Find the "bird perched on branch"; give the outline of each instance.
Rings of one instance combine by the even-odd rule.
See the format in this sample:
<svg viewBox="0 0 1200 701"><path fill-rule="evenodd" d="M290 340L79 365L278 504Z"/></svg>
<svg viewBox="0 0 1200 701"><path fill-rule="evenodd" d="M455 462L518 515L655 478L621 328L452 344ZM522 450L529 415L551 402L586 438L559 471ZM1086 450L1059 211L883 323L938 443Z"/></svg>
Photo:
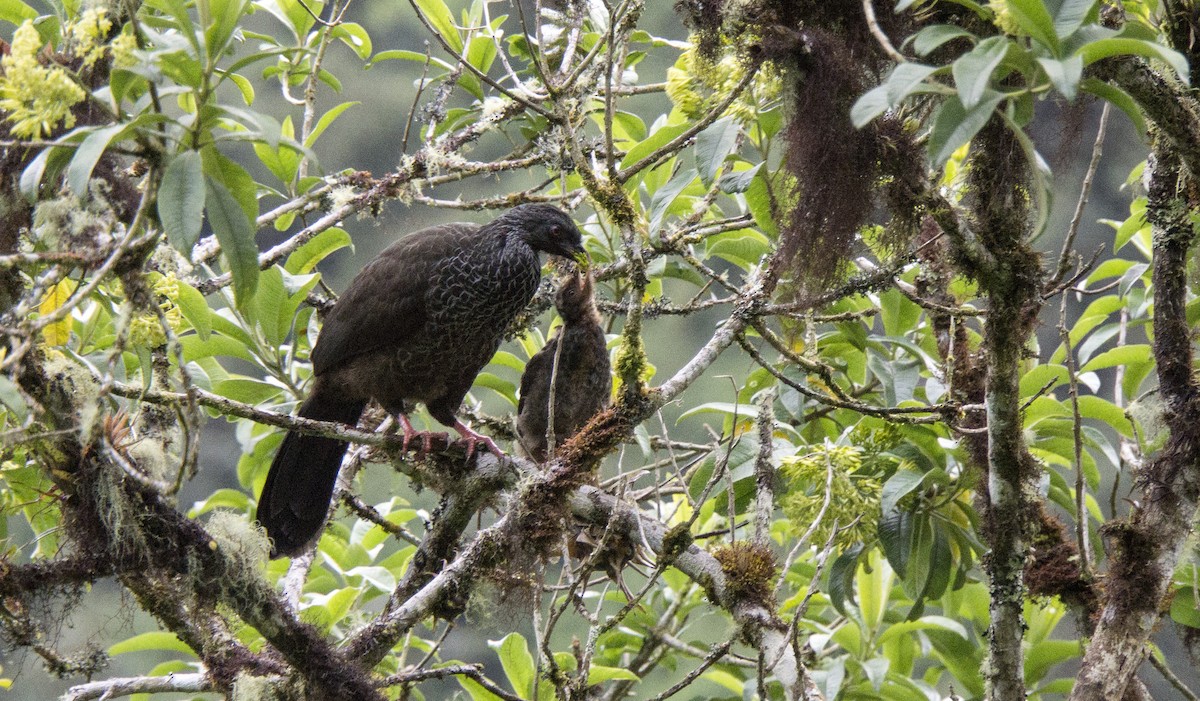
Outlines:
<svg viewBox="0 0 1200 701"><path fill-rule="evenodd" d="M466 426L455 415L480 370L491 360L512 320L530 303L541 278L539 252L586 260L580 231L564 212L546 204L519 205L485 226L457 223L430 227L401 238L363 268L330 311L312 353L314 382L298 413L300 417L355 425L369 400L375 400L399 418L404 430L405 447L417 435L406 415L417 402L423 403L434 418L451 427L467 441L469 454L479 442L498 455L496 443ZM259 502L257 516L273 543L273 556L296 554L315 538L324 523L347 442L289 431L272 463Z"/></svg>
<svg viewBox="0 0 1200 701"><path fill-rule="evenodd" d="M593 280L590 272L577 270L561 286L556 295L556 308L564 323L559 333L528 361L521 381L517 427L520 444L526 454L542 463L551 455L546 428L550 425L551 391L553 385L553 435L555 444L559 445L574 434L609 403L612 385L611 368L605 337L594 301Z"/></svg>

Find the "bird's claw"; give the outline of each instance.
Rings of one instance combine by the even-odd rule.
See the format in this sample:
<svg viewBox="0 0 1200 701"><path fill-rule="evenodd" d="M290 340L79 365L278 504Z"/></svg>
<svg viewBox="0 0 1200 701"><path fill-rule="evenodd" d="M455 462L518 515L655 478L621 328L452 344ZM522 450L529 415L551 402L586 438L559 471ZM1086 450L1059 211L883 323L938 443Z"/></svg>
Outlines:
<svg viewBox="0 0 1200 701"><path fill-rule="evenodd" d="M468 460L475 454L477 445L482 443L491 452L497 456L504 455L498 445L489 437L474 431L458 420L454 427L466 444L466 456Z"/></svg>

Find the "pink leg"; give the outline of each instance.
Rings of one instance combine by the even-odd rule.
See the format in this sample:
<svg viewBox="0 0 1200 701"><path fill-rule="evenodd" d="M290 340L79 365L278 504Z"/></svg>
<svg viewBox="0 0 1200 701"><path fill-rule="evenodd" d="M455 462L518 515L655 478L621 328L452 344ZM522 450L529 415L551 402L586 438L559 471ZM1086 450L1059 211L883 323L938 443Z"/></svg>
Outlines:
<svg viewBox="0 0 1200 701"><path fill-rule="evenodd" d="M403 451L407 452L412 439L418 435L418 433L413 427L407 416L400 412L397 416L402 425L403 431Z"/></svg>
<svg viewBox="0 0 1200 701"><path fill-rule="evenodd" d="M419 437L421 440L422 449L424 454L428 454L431 450L431 440L434 435L446 435L432 432L415 430L406 415L402 414L397 414L402 425L404 434L403 443L403 451L408 452L410 443L413 439Z"/></svg>
<svg viewBox="0 0 1200 701"><path fill-rule="evenodd" d="M489 437L474 431L464 424L460 419L455 422L454 428L467 443L467 456L468 460L474 454L477 443L483 443L494 455L499 456L504 455L495 442Z"/></svg>

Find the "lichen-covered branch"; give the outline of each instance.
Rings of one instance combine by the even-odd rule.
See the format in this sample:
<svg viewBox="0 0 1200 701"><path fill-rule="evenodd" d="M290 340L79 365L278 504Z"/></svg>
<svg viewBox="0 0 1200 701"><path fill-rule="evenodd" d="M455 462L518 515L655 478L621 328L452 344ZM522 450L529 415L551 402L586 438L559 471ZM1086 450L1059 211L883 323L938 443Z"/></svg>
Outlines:
<svg viewBox="0 0 1200 701"><path fill-rule="evenodd" d="M1161 617L1174 570L1190 534L1200 496L1200 442L1196 441L1195 428L1200 422L1200 388L1193 374L1192 336L1186 313L1188 250L1196 234L1188 216L1196 204L1186 201L1188 188L1180 185L1195 178L1184 171L1173 140L1169 146L1160 140L1150 166L1147 218L1153 227L1154 338L1152 346L1158 372L1160 395L1164 404L1164 420L1171 433L1164 447L1136 477L1141 495L1127 522L1110 522L1102 530L1111 560L1098 626L1085 655L1070 701L1101 701L1121 697L1147 652L1146 645Z"/></svg>

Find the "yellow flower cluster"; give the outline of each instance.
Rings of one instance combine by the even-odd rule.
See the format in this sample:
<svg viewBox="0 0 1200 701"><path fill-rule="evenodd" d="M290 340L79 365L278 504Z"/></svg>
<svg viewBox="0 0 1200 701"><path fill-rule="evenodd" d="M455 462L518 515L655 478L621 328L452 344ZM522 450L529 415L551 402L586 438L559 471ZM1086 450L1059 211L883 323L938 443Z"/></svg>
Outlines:
<svg viewBox="0 0 1200 701"><path fill-rule="evenodd" d="M0 111L7 113L5 118L13 124L11 131L15 136L36 139L48 134L61 122L69 129L76 121L70 109L85 98L84 92L60 66L44 67L38 62L37 54L43 44L31 21L27 20L15 32L10 54L0 59L0 66L4 74L0 81Z"/></svg>
<svg viewBox="0 0 1200 701"><path fill-rule="evenodd" d="M745 69L738 57L731 51L727 51L721 59L715 62L709 62L698 56L696 49L692 46L681 54L674 66L667 70L666 93L675 105L689 118L696 119L725 100L745 78ZM730 105L727 112L741 120L751 119L758 113L760 105L777 98L781 91L781 81L770 67L764 66L746 91Z"/></svg>
<svg viewBox="0 0 1200 701"><path fill-rule="evenodd" d="M830 468L833 473L828 508L814 532L811 544L821 548L832 534L835 526L839 530L835 542L839 547L873 541L881 510L880 503L882 486L878 480L858 473L863 464L864 452L860 447L831 445L814 446L813 451L804 457L784 458L782 468L783 475L791 482L788 492L779 500L782 509L796 531L803 533L816 521L825 501L825 488Z"/></svg>
<svg viewBox="0 0 1200 701"><path fill-rule="evenodd" d="M115 68L124 69L129 68L137 64L137 59L134 52L138 49L136 37L131 33L123 32L113 39L109 46L113 56L113 64Z"/></svg>
<svg viewBox="0 0 1200 701"><path fill-rule="evenodd" d="M994 13L993 22L996 26L1009 35L1019 36L1025 33L1021 28L1019 22L1012 16L1012 12L1008 5L1007 0L989 0L988 4L988 8Z"/></svg>
<svg viewBox="0 0 1200 701"><path fill-rule="evenodd" d="M174 274L157 276L152 285L153 292L158 299L159 307L171 329L176 331L180 328L182 317L181 311L177 304L179 296L179 282ZM168 342L166 334L156 314L138 314L130 321L129 342L136 347L156 348Z"/></svg>
<svg viewBox="0 0 1200 701"><path fill-rule="evenodd" d="M107 17L107 11L102 8L92 8L84 11L70 27L70 35L74 43L74 54L82 58L84 67L90 67L104 55L106 47L103 43L112 27L112 23Z"/></svg>

